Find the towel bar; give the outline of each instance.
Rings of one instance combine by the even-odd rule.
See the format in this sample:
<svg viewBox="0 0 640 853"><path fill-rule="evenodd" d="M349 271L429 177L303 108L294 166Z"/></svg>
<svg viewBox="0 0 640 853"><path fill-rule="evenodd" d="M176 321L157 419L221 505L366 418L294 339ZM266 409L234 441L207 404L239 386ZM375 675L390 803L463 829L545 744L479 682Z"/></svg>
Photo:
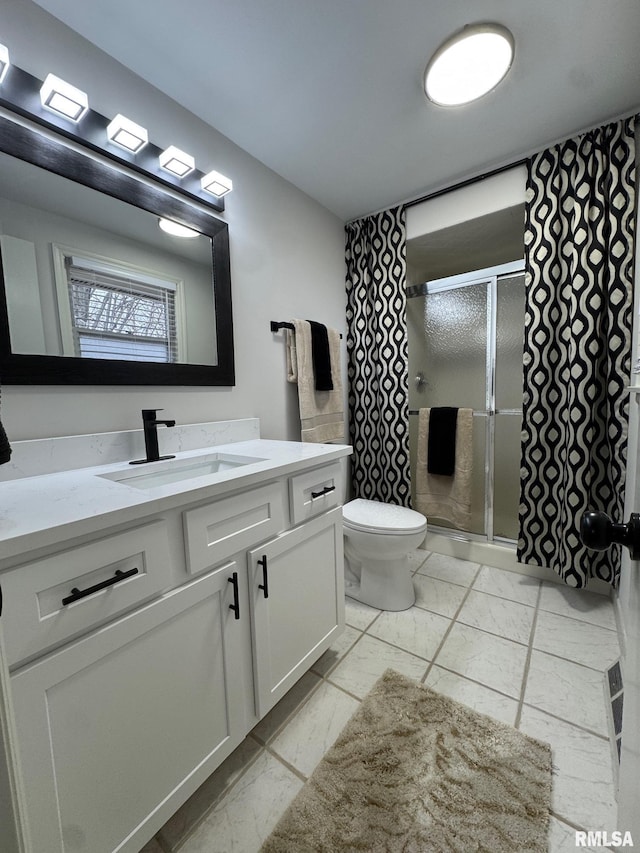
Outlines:
<svg viewBox="0 0 640 853"><path fill-rule="evenodd" d="M293 323L281 321L270 321L270 329L272 332L276 332L283 328L295 330ZM342 334L340 334L340 339L342 339Z"/></svg>
<svg viewBox="0 0 640 853"><path fill-rule="evenodd" d="M484 411L473 411L473 417L486 416L487 412L483 410ZM412 416L416 416L420 414L418 409L409 409L408 415Z"/></svg>

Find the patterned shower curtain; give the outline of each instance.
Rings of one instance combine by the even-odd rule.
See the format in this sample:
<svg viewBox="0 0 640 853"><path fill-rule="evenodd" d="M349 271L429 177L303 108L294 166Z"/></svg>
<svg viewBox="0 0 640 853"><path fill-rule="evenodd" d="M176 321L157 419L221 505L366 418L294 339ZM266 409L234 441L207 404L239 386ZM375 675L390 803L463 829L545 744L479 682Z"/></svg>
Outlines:
<svg viewBox="0 0 640 853"><path fill-rule="evenodd" d="M628 420L628 385L630 375L634 244L635 164L634 119L627 119L581 135L533 157L528 164L525 243L526 299L519 558L521 562L552 567L569 586L584 587L592 576L618 586L621 554L620 545L600 553L586 549L579 539L580 518L585 510L603 510L616 522L622 521Z"/></svg>
<svg viewBox="0 0 640 853"><path fill-rule="evenodd" d="M350 440L354 450L352 461L353 496L405 506L410 506L409 428L408 407L408 350L406 316L406 236L404 207L399 207L349 223L346 228L347 296L347 344L349 395Z"/></svg>

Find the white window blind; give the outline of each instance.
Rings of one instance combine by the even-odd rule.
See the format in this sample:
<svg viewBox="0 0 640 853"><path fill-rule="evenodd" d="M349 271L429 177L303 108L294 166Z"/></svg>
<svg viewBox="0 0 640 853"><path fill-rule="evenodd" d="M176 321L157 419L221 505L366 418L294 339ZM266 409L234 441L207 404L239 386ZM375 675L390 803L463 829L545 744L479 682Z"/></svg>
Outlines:
<svg viewBox="0 0 640 853"><path fill-rule="evenodd" d="M138 274L132 275L107 265L67 256L65 260L75 351L76 355L83 357L160 362L177 362L175 285Z"/></svg>

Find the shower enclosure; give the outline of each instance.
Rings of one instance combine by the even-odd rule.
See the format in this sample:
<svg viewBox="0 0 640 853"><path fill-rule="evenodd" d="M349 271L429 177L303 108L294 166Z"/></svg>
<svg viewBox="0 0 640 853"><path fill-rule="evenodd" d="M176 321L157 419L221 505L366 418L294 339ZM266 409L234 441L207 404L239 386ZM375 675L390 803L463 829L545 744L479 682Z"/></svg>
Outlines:
<svg viewBox="0 0 640 853"><path fill-rule="evenodd" d="M509 546L517 539L518 523L524 310L524 263L518 261L511 263L415 285L407 289L407 312L409 351L409 394L412 482L415 483L418 409L425 407L450 406L473 409L473 457L472 518L470 530L462 532L436 519L429 519L429 530Z"/></svg>

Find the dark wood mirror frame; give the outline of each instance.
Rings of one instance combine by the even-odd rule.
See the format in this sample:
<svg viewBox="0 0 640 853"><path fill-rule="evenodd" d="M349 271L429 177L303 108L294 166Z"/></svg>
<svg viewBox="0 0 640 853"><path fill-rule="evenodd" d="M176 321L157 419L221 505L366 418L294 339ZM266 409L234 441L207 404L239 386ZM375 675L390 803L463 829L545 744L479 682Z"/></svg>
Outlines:
<svg viewBox="0 0 640 853"><path fill-rule="evenodd" d="M180 200L160 186L139 180L131 174L58 141L54 138L0 116L0 151L41 167L154 214L176 220L210 237L212 241L214 297L218 364L214 366L193 364L140 362L57 356L13 354L11 348L4 278L0 262L0 380L1 384L84 385L156 385L231 386L235 384L231 289L228 229L227 223L188 202Z"/></svg>

